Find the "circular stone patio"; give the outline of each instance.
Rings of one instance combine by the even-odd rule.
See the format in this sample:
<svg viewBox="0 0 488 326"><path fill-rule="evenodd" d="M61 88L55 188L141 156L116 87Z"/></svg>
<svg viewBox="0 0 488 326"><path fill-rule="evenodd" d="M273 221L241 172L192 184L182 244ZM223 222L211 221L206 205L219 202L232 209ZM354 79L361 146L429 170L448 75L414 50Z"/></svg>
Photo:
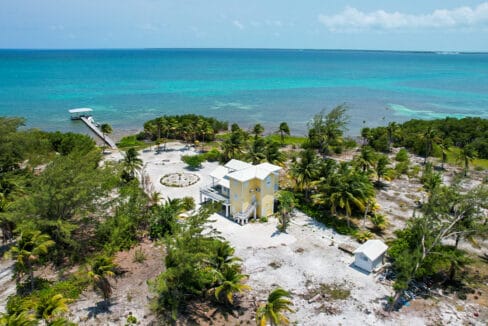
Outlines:
<svg viewBox="0 0 488 326"><path fill-rule="evenodd" d="M196 183L201 179L198 175L191 173L171 173L165 175L160 179L160 183L165 186L172 187L187 187L192 185Z"/></svg>

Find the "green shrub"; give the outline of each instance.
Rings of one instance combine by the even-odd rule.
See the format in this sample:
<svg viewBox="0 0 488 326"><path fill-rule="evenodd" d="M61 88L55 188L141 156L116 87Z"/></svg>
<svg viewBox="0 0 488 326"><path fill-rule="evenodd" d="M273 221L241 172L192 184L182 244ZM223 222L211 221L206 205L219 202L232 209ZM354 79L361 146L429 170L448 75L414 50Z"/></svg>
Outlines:
<svg viewBox="0 0 488 326"><path fill-rule="evenodd" d="M135 147L144 146L145 144L144 142L140 141L137 139L137 135L129 135L131 136L126 136L121 139L117 144L118 147L121 148Z"/></svg>
<svg viewBox="0 0 488 326"><path fill-rule="evenodd" d="M193 210L196 207L194 198L188 196L181 199L181 209L185 211Z"/></svg>
<svg viewBox="0 0 488 326"><path fill-rule="evenodd" d="M395 170L398 175L407 174L409 170L409 163L407 162L400 162L395 165Z"/></svg>
<svg viewBox="0 0 488 326"><path fill-rule="evenodd" d="M212 149L204 154L203 154L206 160L210 162L215 162L220 160L221 154L218 149L214 148Z"/></svg>
<svg viewBox="0 0 488 326"><path fill-rule="evenodd" d="M145 252L141 249L143 248L137 248L134 253L133 262L142 263L147 259Z"/></svg>
<svg viewBox="0 0 488 326"><path fill-rule="evenodd" d="M374 234L369 231L365 230L357 230L353 235L354 237L358 242L363 243L370 239L372 239L374 238Z"/></svg>
<svg viewBox="0 0 488 326"><path fill-rule="evenodd" d="M401 162L408 162L409 160L409 158L408 153L406 149L403 148L396 154L395 159L396 161Z"/></svg>
<svg viewBox="0 0 488 326"><path fill-rule="evenodd" d="M185 155L181 157L182 161L188 165L188 167L192 169L196 169L200 168L202 164L205 159L204 155Z"/></svg>
<svg viewBox="0 0 488 326"><path fill-rule="evenodd" d="M383 231L387 228L388 224L388 221L386 216L382 214L376 213L370 217L370 219L374 226L378 231Z"/></svg>

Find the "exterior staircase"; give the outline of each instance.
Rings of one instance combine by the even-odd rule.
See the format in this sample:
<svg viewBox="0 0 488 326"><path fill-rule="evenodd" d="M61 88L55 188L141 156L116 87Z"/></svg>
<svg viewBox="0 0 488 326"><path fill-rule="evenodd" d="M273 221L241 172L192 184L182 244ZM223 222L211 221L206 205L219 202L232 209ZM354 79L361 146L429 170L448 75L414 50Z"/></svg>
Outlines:
<svg viewBox="0 0 488 326"><path fill-rule="evenodd" d="M254 215L257 207L257 204L255 200L242 212L235 213L233 217L236 222L242 225L247 223L252 212Z"/></svg>

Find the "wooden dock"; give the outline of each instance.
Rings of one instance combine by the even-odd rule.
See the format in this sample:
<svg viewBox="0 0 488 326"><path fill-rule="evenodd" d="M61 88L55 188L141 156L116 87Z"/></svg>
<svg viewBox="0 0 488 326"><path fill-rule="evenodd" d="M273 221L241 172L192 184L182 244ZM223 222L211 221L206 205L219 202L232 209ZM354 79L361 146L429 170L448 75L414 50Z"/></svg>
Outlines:
<svg viewBox="0 0 488 326"><path fill-rule="evenodd" d="M80 116L79 119L83 121L93 132L109 146L110 146L112 150L117 148L115 142L110 138L106 135L104 135L98 127L94 124L92 119L90 119L91 117L84 116Z"/></svg>

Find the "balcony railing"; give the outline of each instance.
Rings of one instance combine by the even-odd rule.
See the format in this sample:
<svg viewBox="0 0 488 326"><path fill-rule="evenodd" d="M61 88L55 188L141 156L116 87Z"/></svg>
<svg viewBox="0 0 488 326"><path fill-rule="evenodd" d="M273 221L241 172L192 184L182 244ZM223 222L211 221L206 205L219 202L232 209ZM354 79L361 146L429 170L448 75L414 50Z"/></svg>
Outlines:
<svg viewBox="0 0 488 326"><path fill-rule="evenodd" d="M205 196L215 201L224 203L225 204L230 204L229 198L220 193L214 188L210 185L202 187L201 186L200 191L201 195Z"/></svg>

